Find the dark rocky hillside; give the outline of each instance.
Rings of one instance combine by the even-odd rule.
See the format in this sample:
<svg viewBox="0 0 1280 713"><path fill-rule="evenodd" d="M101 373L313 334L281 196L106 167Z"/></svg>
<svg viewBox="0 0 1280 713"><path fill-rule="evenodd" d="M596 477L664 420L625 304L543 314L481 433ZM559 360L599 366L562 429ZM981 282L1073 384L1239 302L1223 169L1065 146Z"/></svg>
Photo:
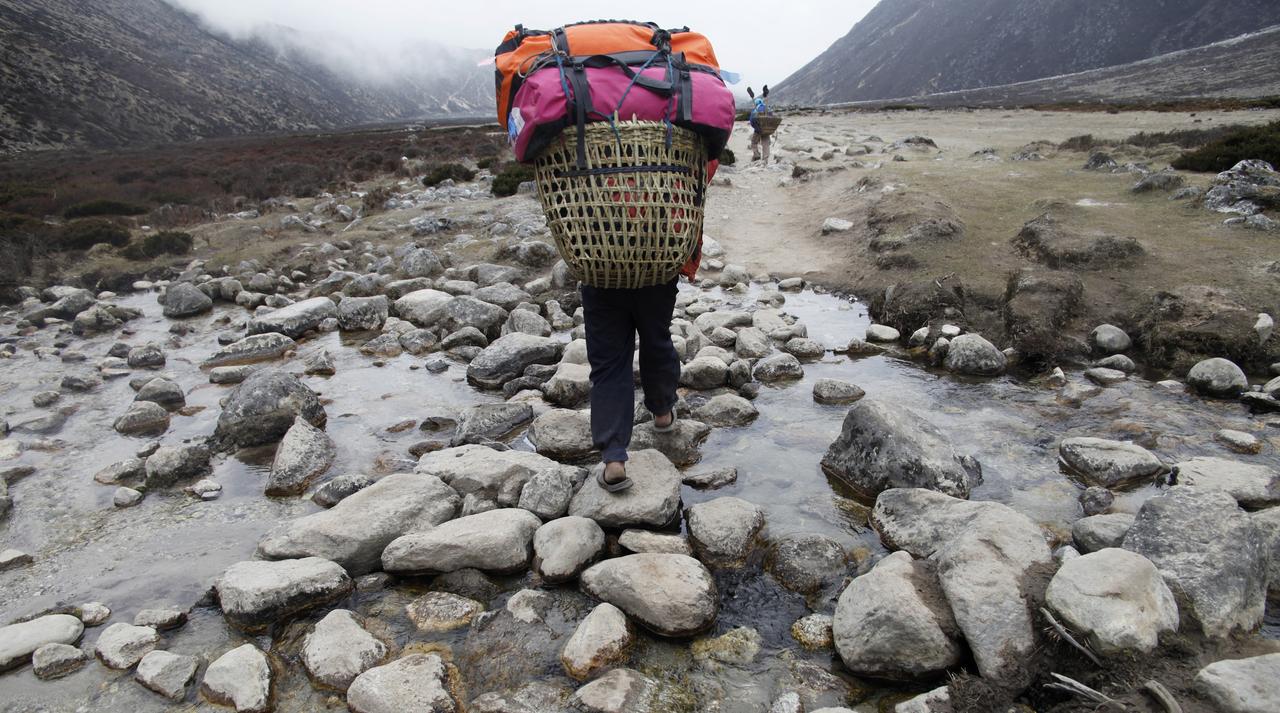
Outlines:
<svg viewBox="0 0 1280 713"><path fill-rule="evenodd" d="M1280 23L1280 4L1272 0L1094 0L885 0L829 49L775 88L781 101L812 104L919 96L956 90L995 86L1129 63L1162 54L1212 43Z"/></svg>
<svg viewBox="0 0 1280 713"><path fill-rule="evenodd" d="M489 71L475 67L474 57L455 56L439 73L440 79L423 77L382 84L338 75L277 41L237 42L207 31L196 18L159 0L0 0L0 151L0 155L40 148L109 147L274 131L340 127L405 119L488 115L493 100Z"/></svg>

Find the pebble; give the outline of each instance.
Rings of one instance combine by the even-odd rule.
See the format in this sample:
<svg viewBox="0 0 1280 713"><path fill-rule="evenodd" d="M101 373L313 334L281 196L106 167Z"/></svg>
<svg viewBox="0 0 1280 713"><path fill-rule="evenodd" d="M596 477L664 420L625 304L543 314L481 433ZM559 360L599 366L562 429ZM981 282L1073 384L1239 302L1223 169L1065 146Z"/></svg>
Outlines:
<svg viewBox="0 0 1280 713"><path fill-rule="evenodd" d="M805 648L811 650L830 649L833 645L833 617L825 614L812 614L795 621L790 630L792 637Z"/></svg>
<svg viewBox="0 0 1280 713"><path fill-rule="evenodd" d="M132 488L122 486L117 489L113 496L113 504L118 508L127 508L139 504L143 499L143 493Z"/></svg>

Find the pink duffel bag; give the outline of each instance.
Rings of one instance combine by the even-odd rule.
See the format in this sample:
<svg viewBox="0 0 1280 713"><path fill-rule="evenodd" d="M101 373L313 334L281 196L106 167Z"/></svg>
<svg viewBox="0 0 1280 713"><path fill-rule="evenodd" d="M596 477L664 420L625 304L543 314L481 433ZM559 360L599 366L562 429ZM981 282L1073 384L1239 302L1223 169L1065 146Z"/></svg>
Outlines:
<svg viewBox="0 0 1280 713"><path fill-rule="evenodd" d="M696 132L702 137L711 160L717 159L728 141L735 118L735 99L722 79L712 70L694 67L669 69L666 65L636 69L609 57L599 56L561 66L549 64L533 71L525 78L514 99L508 127L517 161L530 162L566 128L584 122L608 121L616 115L618 120L667 121ZM587 103L578 104L576 87L589 87Z"/></svg>

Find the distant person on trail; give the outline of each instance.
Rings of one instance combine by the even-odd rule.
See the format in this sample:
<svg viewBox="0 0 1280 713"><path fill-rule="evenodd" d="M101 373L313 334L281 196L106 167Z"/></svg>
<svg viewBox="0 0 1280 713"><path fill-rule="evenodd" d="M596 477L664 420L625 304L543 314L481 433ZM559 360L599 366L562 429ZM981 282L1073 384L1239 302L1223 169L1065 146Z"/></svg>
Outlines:
<svg viewBox="0 0 1280 713"><path fill-rule="evenodd" d="M749 117L748 122L753 131L750 141L750 146L753 156L753 161L762 161L768 165L771 137L761 132L757 118L762 115L770 115L771 113L765 102L769 92L768 86L764 85L760 98L756 97L753 91L749 86L747 90L749 95L754 101L754 105Z"/></svg>

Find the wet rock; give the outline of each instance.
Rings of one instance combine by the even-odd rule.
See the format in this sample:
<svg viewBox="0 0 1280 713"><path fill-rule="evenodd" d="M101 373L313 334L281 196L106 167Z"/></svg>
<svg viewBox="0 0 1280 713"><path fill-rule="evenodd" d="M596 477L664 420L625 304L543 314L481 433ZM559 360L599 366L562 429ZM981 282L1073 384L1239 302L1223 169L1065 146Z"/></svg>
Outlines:
<svg viewBox="0 0 1280 713"><path fill-rule="evenodd" d="M1130 264L1146 253L1139 241L1129 237L1119 237L1111 235L1082 233L1070 228L1049 214L1044 214L1026 224L1021 231L1011 242L1020 253L1054 269L1101 269Z"/></svg>
<svg viewBox="0 0 1280 713"><path fill-rule="evenodd" d="M1248 379L1239 366L1226 359L1220 358L1210 358L1197 363L1187 374L1187 383L1202 395L1219 398L1235 398L1248 388Z"/></svg>
<svg viewBox="0 0 1280 713"><path fill-rule="evenodd" d="M737 467L726 467L692 473L686 473L682 480L683 484L699 489L717 489L736 482L737 478Z"/></svg>
<svg viewBox="0 0 1280 713"><path fill-rule="evenodd" d="M790 590L804 594L815 593L828 586L841 581L845 575L848 565L847 557L843 547L831 538L816 534L795 534L785 536L772 544L765 560L765 568L781 585Z"/></svg>
<svg viewBox="0 0 1280 713"><path fill-rule="evenodd" d="M525 309L515 309L508 317L502 328L502 334L521 333L539 337L549 337L553 331L550 323L538 313Z"/></svg>
<svg viewBox="0 0 1280 713"><path fill-rule="evenodd" d="M582 476L577 468L562 465L538 454L514 450L500 451L481 445L466 445L425 454L419 461L416 471L436 476L463 496L474 494L488 500L497 501L501 495L505 506L515 506L520 499L527 484L539 474L549 470L558 472L561 482L579 482ZM531 503L537 501L530 492Z"/></svg>
<svg viewBox="0 0 1280 713"><path fill-rule="evenodd" d="M311 481L330 468L336 454L335 444L326 433L312 426L304 419L298 418L282 438L275 455L264 492L268 495L279 496L300 494L307 488Z"/></svg>
<svg viewBox="0 0 1280 713"><path fill-rule="evenodd" d="M122 670L131 668L146 655L154 650L159 642L160 638L154 627L138 626L122 623L117 623L105 628L100 635L95 645L95 654L104 665L110 668Z"/></svg>
<svg viewBox="0 0 1280 713"><path fill-rule="evenodd" d="M815 361L821 359L826 353L826 347L821 343L815 340L801 337L796 337L786 341L782 348L785 352L794 356L803 361Z"/></svg>
<svg viewBox="0 0 1280 713"><path fill-rule="evenodd" d="M201 693L212 702L233 707L239 713L268 713L272 708L272 694L273 676L271 667L264 653L250 642L225 653L211 663L205 672L201 686Z"/></svg>
<svg viewBox="0 0 1280 713"><path fill-rule="evenodd" d="M210 471L210 451L206 446L198 444L176 446L162 446L146 459L145 472L146 484L148 488L167 488L202 476Z"/></svg>
<svg viewBox="0 0 1280 713"><path fill-rule="evenodd" d="M123 321L108 309L100 305L96 305L75 316L72 327L73 333L79 336L91 336L116 330L123 325Z"/></svg>
<svg viewBox="0 0 1280 713"><path fill-rule="evenodd" d="M355 713L400 713L406 711L421 713L452 713L462 709L451 693L456 675L438 654L407 654L391 663L369 669L355 679L347 692L348 707Z"/></svg>
<svg viewBox="0 0 1280 713"><path fill-rule="evenodd" d="M340 600L352 591L354 585L342 567L331 561L313 557L275 561L246 561L232 565L215 582L214 589L223 612L229 624L242 631L254 631L296 615L304 611Z"/></svg>
<svg viewBox="0 0 1280 713"><path fill-rule="evenodd" d="M1194 678L1194 688L1223 713L1266 713L1280 708L1280 652L1247 658L1219 661L1202 668Z"/></svg>
<svg viewBox="0 0 1280 713"><path fill-rule="evenodd" d="M324 408L315 393L293 375L274 370L262 370L251 375L231 393L219 417L214 438L231 447L244 447L270 443L281 439L290 429L299 417L317 428L323 426L327 418Z"/></svg>
<svg viewBox="0 0 1280 713"><path fill-rule="evenodd" d="M852 406L845 418L840 437L830 446L821 463L824 471L848 484L862 497L870 499L888 488L923 487L966 498L971 490L982 482L980 463L971 457L957 454L941 433L929 423L904 407L887 404L877 400L863 399Z"/></svg>
<svg viewBox="0 0 1280 713"><path fill-rule="evenodd" d="M338 321L339 328L344 331L363 331L380 329L388 318L390 305L385 295L378 295L370 297L346 297L338 304L336 317Z"/></svg>
<svg viewBox="0 0 1280 713"><path fill-rule="evenodd" d="M563 343L548 337L538 337L521 333L511 333L496 340L483 350L467 367L468 382L481 388L497 389L507 382L522 375L531 364L552 364L559 360L563 347Z"/></svg>
<svg viewBox="0 0 1280 713"><path fill-rule="evenodd" d="M857 401L865 396L865 391L857 385L835 379L824 378L816 381L813 388L813 398L816 403L828 405L846 405Z"/></svg>
<svg viewBox="0 0 1280 713"><path fill-rule="evenodd" d="M793 623L790 629L791 636L806 649L811 650L829 649L834 646L833 631L833 616L821 614L813 614L802 618Z"/></svg>
<svg viewBox="0 0 1280 713"><path fill-rule="evenodd" d="M318 488L312 498L313 502L330 509L344 499L372 485L376 482L374 477L364 474L344 474L331 479Z"/></svg>
<svg viewBox="0 0 1280 713"><path fill-rule="evenodd" d="M547 581L553 583L571 580L603 553L605 545L604 532L595 521L584 517L570 516L552 520L536 529L533 540L534 556L533 569Z"/></svg>
<svg viewBox="0 0 1280 713"><path fill-rule="evenodd" d="M1099 515L1107 511L1114 502L1114 496L1108 489L1098 486L1090 486L1083 491L1078 498L1085 516Z"/></svg>
<svg viewBox="0 0 1280 713"><path fill-rule="evenodd" d="M646 530L632 529L627 529L619 536L618 545L633 553L654 553L692 555L693 551L688 541L682 535L666 534Z"/></svg>
<svg viewBox="0 0 1280 713"><path fill-rule="evenodd" d="M978 334L969 333L958 336L950 341L945 361L946 368L955 373L971 375L992 376L1003 374L1007 365L1007 360L1004 354L992 344Z"/></svg>
<svg viewBox="0 0 1280 713"><path fill-rule="evenodd" d="M636 671L625 668L617 668L610 671L594 681L578 689L573 695L569 704L572 709L584 713L658 713L653 706L657 693L658 683Z"/></svg>
<svg viewBox="0 0 1280 713"><path fill-rule="evenodd" d="M165 651L151 651L137 664L136 679L145 687L173 701L178 701L185 698L187 687L194 677L200 660L193 656L178 655Z"/></svg>
<svg viewBox="0 0 1280 713"><path fill-rule="evenodd" d="M215 367L210 370L209 375L209 381L213 384L240 384L256 371L257 367L253 365L242 365L240 366L233 366Z"/></svg>
<svg viewBox="0 0 1280 713"><path fill-rule="evenodd" d="M148 626L159 631L166 631L182 627L188 620L188 616L185 611L175 608L154 608L140 610L135 616L133 623L136 626Z"/></svg>
<svg viewBox="0 0 1280 713"><path fill-rule="evenodd" d="M83 623L76 617L64 614L53 614L43 616L24 622L0 627L0 673L23 665L32 658L33 653L38 649L48 644L61 644L70 645L79 641L84 629Z"/></svg>
<svg viewBox="0 0 1280 713"><path fill-rule="evenodd" d="M686 509L685 515L690 539L696 553L705 561L716 565L731 566L742 564L754 541L756 535L765 523L764 512L753 504L735 497L722 497L693 505Z"/></svg>
<svg viewBox="0 0 1280 713"><path fill-rule="evenodd" d="M520 508L503 508L464 517L441 524L427 531L407 534L391 542L382 555L383 570L392 573L411 573L448 572L465 568L472 568L501 573L515 572L527 568L531 558L532 538L542 521L535 515Z"/></svg>
<svg viewBox="0 0 1280 713"><path fill-rule="evenodd" d="M898 704L893 708L893 713L951 713L953 710L948 686L944 685L925 693Z"/></svg>
<svg viewBox="0 0 1280 713"><path fill-rule="evenodd" d="M445 317L445 307L454 297L448 293L431 289L423 289L408 293L398 298L394 304L394 313L399 317L410 322L420 328L428 328L433 327Z"/></svg>
<svg viewBox="0 0 1280 713"><path fill-rule="evenodd" d="M92 627L98 626L106 622L111 615L111 610L106 606L100 602L88 602L79 606L77 614L85 626Z"/></svg>
<svg viewBox="0 0 1280 713"><path fill-rule="evenodd" d="M194 285L190 283L183 282L174 284L167 288L161 299L164 317L179 318L190 317L210 311L214 305L212 299Z"/></svg>
<svg viewBox="0 0 1280 713"><path fill-rule="evenodd" d="M321 619L303 641L302 652L302 662L311 678L320 685L345 692L354 679L360 674L384 660L388 652L386 645L364 629L360 621L352 612L345 610L334 610Z"/></svg>
<svg viewBox="0 0 1280 713"><path fill-rule="evenodd" d="M60 382L60 388L65 391L80 392L88 392L102 385L102 380L96 376L68 374L63 377Z"/></svg>
<svg viewBox="0 0 1280 713"><path fill-rule="evenodd" d="M1124 371L1108 368L1096 367L1088 369L1084 372L1084 376L1097 385L1104 387L1124 382L1128 377Z"/></svg>
<svg viewBox="0 0 1280 713"><path fill-rule="evenodd" d="M728 366L723 360L712 357L697 357L682 366L681 373L679 380L680 385L699 390L708 390L724 386L728 377Z"/></svg>
<svg viewBox="0 0 1280 713"><path fill-rule="evenodd" d="M663 527L675 518L680 500L681 476L668 458L656 450L641 450L631 453L627 466L628 477L635 483L633 487L617 493L610 493L601 488L594 478L588 478L572 499L569 509L571 515L591 518L605 528L623 528L633 526Z"/></svg>
<svg viewBox="0 0 1280 713"><path fill-rule="evenodd" d="M140 389L135 397L135 401L146 401L155 403L168 410L172 411L182 408L186 404L184 392L178 384L166 378L156 378L150 380Z"/></svg>
<svg viewBox="0 0 1280 713"><path fill-rule="evenodd" d="M456 512L461 500L458 494L434 476L402 473L385 476L376 483L342 500L329 510L305 516L276 527L259 543L258 550L262 556L272 559L319 557L337 562L354 576L380 569L382 552L392 541L406 533L430 528L450 520ZM359 522L361 527L351 527L352 522Z"/></svg>
<svg viewBox="0 0 1280 713"><path fill-rule="evenodd" d="M133 402L123 415L116 419L113 425L116 431L122 434L135 436L156 435L162 433L169 428L170 418L168 411L159 405L148 401Z"/></svg>
<svg viewBox="0 0 1280 713"><path fill-rule="evenodd" d="M749 425L759 414L758 409L749 401L735 394L721 394L712 398L695 410L692 414L693 418L715 427L733 427Z"/></svg>
<svg viewBox="0 0 1280 713"><path fill-rule="evenodd" d="M1135 372L1137 367L1133 360L1122 354L1115 354L1108 357L1098 360L1094 362L1094 367L1118 371L1128 374Z"/></svg>
<svg viewBox="0 0 1280 713"><path fill-rule="evenodd" d="M635 637L634 632L622 610L606 602L597 605L579 625L561 652L561 661L570 677L580 680L587 680L606 667L622 662Z"/></svg>
<svg viewBox="0 0 1280 713"><path fill-rule="evenodd" d="M589 412L563 409L553 409L542 414L535 419L529 431L529 438L539 455L559 460L572 461L584 459L591 455L595 450L591 435L590 418Z"/></svg>
<svg viewBox="0 0 1280 713"><path fill-rule="evenodd" d="M580 584L584 591L600 600L613 604L656 634L675 637L688 636L705 630L714 622L718 607L718 596L715 585L706 567L691 557L673 554L634 554L601 562L581 573Z"/></svg>
<svg viewBox="0 0 1280 713"><path fill-rule="evenodd" d="M1134 516L1127 513L1116 513L1085 517L1072 524L1072 539L1079 551L1083 553L1095 552L1103 549L1119 547L1123 541L1125 535L1134 522Z"/></svg>
<svg viewBox="0 0 1280 713"><path fill-rule="evenodd" d="M804 708L798 693L791 691L783 694L774 700L767 713L804 713Z"/></svg>
<svg viewBox="0 0 1280 713"><path fill-rule="evenodd" d="M1081 478L1089 485L1095 485L1113 489L1120 489L1150 482L1157 476L1168 470L1158 457L1145 449L1132 443L1089 437L1066 438L1059 444L1059 463L1065 469Z"/></svg>
<svg viewBox="0 0 1280 713"><path fill-rule="evenodd" d="M1176 480L1178 484L1195 487L1201 490L1219 490L1231 495L1242 507L1253 509L1264 508L1280 504L1280 472L1263 465L1210 457L1197 457L1176 464Z"/></svg>
<svg viewBox="0 0 1280 713"><path fill-rule="evenodd" d="M329 297L314 297L309 299L303 300L251 319L247 326L248 335L253 335L274 332L296 339L307 332L318 328L321 322L327 319L337 317L337 306Z"/></svg>
<svg viewBox="0 0 1280 713"><path fill-rule="evenodd" d="M799 360L793 355L785 353L778 353L760 360L753 369L753 377L758 381L768 384L803 378L804 372Z"/></svg>
<svg viewBox="0 0 1280 713"><path fill-rule="evenodd" d="M1204 492L1183 486L1177 486L1144 503L1123 541L1123 548L1142 555L1153 562L1175 595L1183 622L1183 629L1197 629L1212 638L1225 638L1235 630L1255 631L1262 621L1267 586L1267 545L1264 534L1230 496L1221 492Z"/></svg>
<svg viewBox="0 0 1280 713"><path fill-rule="evenodd" d="M546 400L561 407L572 408L584 403L589 399L591 385L590 378L590 367L582 364L561 363L550 380L545 383L543 390Z"/></svg>
<svg viewBox="0 0 1280 713"><path fill-rule="evenodd" d="M833 628L835 646L846 666L855 674L895 680L913 680L938 674L958 664L964 652L959 642L960 631L947 604L933 568L927 562L914 560L907 552L896 552L883 559L869 572L854 579L841 595L835 613Z"/></svg>
<svg viewBox="0 0 1280 713"><path fill-rule="evenodd" d="M40 680L53 680L70 674L80 669L88 660L88 655L78 647L62 643L48 643L37 648L31 656L31 660L34 674Z"/></svg>
<svg viewBox="0 0 1280 713"><path fill-rule="evenodd" d="M456 446L491 442L499 440L510 434L519 427L529 422L533 417L533 409L529 403L510 403L484 404L470 408L459 417L457 429L452 439L452 444Z"/></svg>
<svg viewBox="0 0 1280 713"><path fill-rule="evenodd" d="M1180 616L1173 595L1153 564L1143 556L1122 549L1108 548L1066 561L1050 582L1046 594L1046 603L1073 631L1083 635L1092 649L1102 655L1112 655L1127 651L1149 653L1157 647L1161 633L1177 631Z"/></svg>
<svg viewBox="0 0 1280 713"><path fill-rule="evenodd" d="M474 617L484 611L484 606L481 602L455 594L444 592L429 592L410 603L406 608L406 614L419 631L427 633L441 633L450 631L469 625Z"/></svg>
<svg viewBox="0 0 1280 713"><path fill-rule="evenodd" d="M887 325L879 324L872 324L867 327L865 333L865 341L870 342L892 343L897 342L901 337L901 333L899 330Z"/></svg>
<svg viewBox="0 0 1280 713"><path fill-rule="evenodd" d="M1214 439L1236 453L1248 454L1256 454L1261 452L1263 443L1256 437L1245 432L1229 429L1221 429L1214 434ZM1274 381L1280 382L1280 378Z"/></svg>

